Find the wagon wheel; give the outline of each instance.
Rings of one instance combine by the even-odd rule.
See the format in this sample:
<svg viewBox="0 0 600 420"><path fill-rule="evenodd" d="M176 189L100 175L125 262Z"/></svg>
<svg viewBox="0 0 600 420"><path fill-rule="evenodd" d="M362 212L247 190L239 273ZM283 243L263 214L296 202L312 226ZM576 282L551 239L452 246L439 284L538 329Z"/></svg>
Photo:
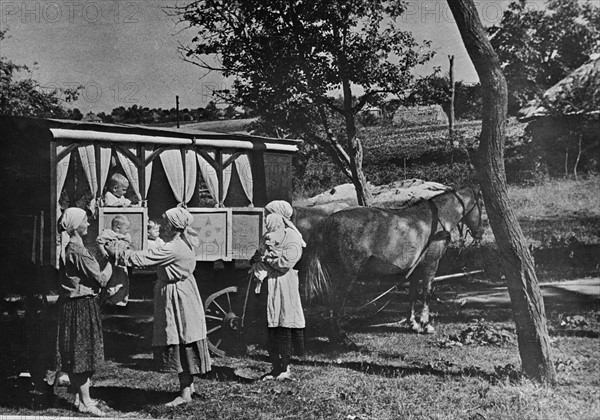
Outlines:
<svg viewBox="0 0 600 420"><path fill-rule="evenodd" d="M237 315L232 306L232 295L238 292L238 287L232 286L215 293L209 296L205 302L205 312L207 327L207 338L209 350L218 356L222 357L226 355L223 344L226 333L237 333L241 332L242 324L242 319Z"/></svg>

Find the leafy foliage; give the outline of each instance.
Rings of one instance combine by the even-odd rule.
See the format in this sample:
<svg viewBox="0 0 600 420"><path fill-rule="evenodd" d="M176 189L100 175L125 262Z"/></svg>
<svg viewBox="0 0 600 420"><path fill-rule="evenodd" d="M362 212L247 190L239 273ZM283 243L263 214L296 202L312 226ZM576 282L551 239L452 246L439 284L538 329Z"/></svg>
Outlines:
<svg viewBox="0 0 600 420"><path fill-rule="evenodd" d="M75 101L79 93L80 87L71 89L47 89L31 77L31 71L28 66L14 63L3 56L0 56L0 114L51 118L69 118L78 119L81 114L78 110L69 111L64 107L64 103ZM7 35L7 31L0 31L0 45Z"/></svg>
<svg viewBox="0 0 600 420"><path fill-rule="evenodd" d="M426 105L431 105L435 104L440 105L448 116L450 111L451 86L449 77L439 75L439 68L435 72L419 79L415 82L410 94L403 102L405 106ZM467 119L475 119L481 117L481 108L482 104L481 87L479 83L471 85L458 80L455 84L455 114L456 118Z"/></svg>
<svg viewBox="0 0 600 420"><path fill-rule="evenodd" d="M152 124L171 123L177 121L177 108L168 109L143 107L135 104L127 108L121 106L116 108L115 107L109 115L102 112L97 115L103 122L112 123L141 124ZM179 118L181 122L204 121L213 121L223 117L232 119L238 116L238 113L232 105L224 110L219 109L214 101L210 101L205 108L190 109L186 108L179 110Z"/></svg>
<svg viewBox="0 0 600 420"><path fill-rule="evenodd" d="M514 114L528 101L538 96L572 71L585 63L591 54L598 51L600 39L600 9L589 2L580 2L576 0L549 0L545 10L537 10L529 7L526 0L519 0L510 4L499 25L490 27L488 31L491 37L491 42L501 61L509 89L509 113Z"/></svg>
<svg viewBox="0 0 600 420"><path fill-rule="evenodd" d="M407 88L412 78L410 69L428 60L433 54L425 43L426 52L421 52L411 33L400 30L396 22L404 11L404 3L383 0L319 1L255 0L227 2L219 0L199 0L173 11L198 32L191 45L183 49L186 59L205 69L222 71L225 76L235 78L232 90L219 92L231 103L248 107L260 114L261 122L254 128L267 135L297 137L326 148L333 159L354 182L363 185L360 140L356 138L356 115L369 100L383 93L398 93ZM341 88L342 104L337 103L331 96L331 91ZM355 99L352 92L360 87L364 93Z"/></svg>

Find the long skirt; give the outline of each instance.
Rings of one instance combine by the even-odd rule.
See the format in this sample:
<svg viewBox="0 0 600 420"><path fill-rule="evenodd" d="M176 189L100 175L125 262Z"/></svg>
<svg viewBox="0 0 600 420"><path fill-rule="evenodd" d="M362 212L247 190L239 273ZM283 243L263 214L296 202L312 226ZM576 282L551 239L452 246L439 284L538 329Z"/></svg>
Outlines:
<svg viewBox="0 0 600 420"><path fill-rule="evenodd" d="M208 344L206 338L192 343L184 344L161 346L154 347L154 359L157 370L162 372L177 373L187 373L193 375L199 375L207 373L211 370L211 361L208 348Z"/></svg>
<svg viewBox="0 0 600 420"><path fill-rule="evenodd" d="M304 355L304 329L300 328L292 328L277 327L268 329L269 338L268 349L269 354L278 354L282 356L289 356L293 355L300 356Z"/></svg>
<svg viewBox="0 0 600 420"><path fill-rule="evenodd" d="M96 370L104 360L104 349L101 316L99 306L95 297L83 297L85 298L66 299L61 303L59 308L56 361L56 367L66 373L75 373L92 372Z"/></svg>

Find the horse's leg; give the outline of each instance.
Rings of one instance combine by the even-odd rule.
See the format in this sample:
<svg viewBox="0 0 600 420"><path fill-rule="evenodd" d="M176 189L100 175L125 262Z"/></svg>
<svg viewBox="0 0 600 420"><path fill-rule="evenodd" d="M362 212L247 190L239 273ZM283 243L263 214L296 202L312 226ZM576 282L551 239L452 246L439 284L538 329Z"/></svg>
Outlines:
<svg viewBox="0 0 600 420"><path fill-rule="evenodd" d="M416 308L418 295L418 291L419 281L422 276L420 272L420 267L417 267L413 272L409 278L409 301L410 305L409 322L410 327L413 332L420 333L422 332L422 328L420 323L416 319Z"/></svg>
<svg viewBox="0 0 600 420"><path fill-rule="evenodd" d="M345 311L346 303L353 285L357 276L349 269L341 264L332 264L330 267L330 273L332 277L332 285L338 285L338 290L335 291L330 304L331 309L330 314L331 315L329 341L338 344L347 349L352 350L357 350L358 346L349 338L344 328L345 324L344 319L346 315Z"/></svg>
<svg viewBox="0 0 600 420"><path fill-rule="evenodd" d="M439 262L447 247L447 241L435 241L430 246L421 265L423 282L423 308L421 312L420 323L422 331L427 334L431 334L435 332L434 328L430 323L430 313L429 306L432 284L434 278L438 268Z"/></svg>

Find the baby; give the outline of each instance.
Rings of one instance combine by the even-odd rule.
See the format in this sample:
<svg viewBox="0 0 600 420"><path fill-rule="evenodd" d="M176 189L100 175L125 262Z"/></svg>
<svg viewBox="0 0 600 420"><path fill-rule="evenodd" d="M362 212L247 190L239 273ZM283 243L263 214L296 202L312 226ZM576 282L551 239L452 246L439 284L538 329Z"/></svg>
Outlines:
<svg viewBox="0 0 600 420"><path fill-rule="evenodd" d="M266 217L265 226L266 232L261 239L259 248L251 261L254 262L249 272L253 274L256 280L255 294L260 294L262 283L268 277L270 269L269 265L265 262L270 258L279 256L283 251L278 247L282 242L285 235L285 225L282 216L275 214L270 214Z"/></svg>
<svg viewBox="0 0 600 420"><path fill-rule="evenodd" d="M123 174L115 173L109 178L107 185L107 190L103 197L103 205L107 207L127 207L131 206L131 201L124 196L129 186L129 181Z"/></svg>
<svg viewBox="0 0 600 420"><path fill-rule="evenodd" d="M150 250L159 248L164 245L164 241L159 237L160 231L160 226L157 222L153 220L149 220L148 223L147 229L148 249Z"/></svg>
<svg viewBox="0 0 600 420"><path fill-rule="evenodd" d="M117 215L111 220L111 229L104 229L97 238L97 242L103 255L108 258L105 248L108 244L113 245L118 252L130 248L131 242L131 236L129 232L131 223L127 217L123 215ZM105 299L105 303L122 307L127 305L129 293L129 281L127 268L119 265L114 265L112 275L107 284L108 297Z"/></svg>

